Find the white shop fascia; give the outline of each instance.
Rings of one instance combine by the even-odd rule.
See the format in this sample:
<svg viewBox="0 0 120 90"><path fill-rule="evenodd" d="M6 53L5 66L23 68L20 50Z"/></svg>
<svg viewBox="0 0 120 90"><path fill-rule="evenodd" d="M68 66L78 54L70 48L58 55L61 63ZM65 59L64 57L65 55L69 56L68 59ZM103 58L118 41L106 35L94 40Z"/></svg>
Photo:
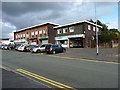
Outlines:
<svg viewBox="0 0 120 90"><path fill-rule="evenodd" d="M63 36L55 37L55 40L66 40L70 38L75 38L80 37L84 37L84 34L77 34L73 35Z"/></svg>

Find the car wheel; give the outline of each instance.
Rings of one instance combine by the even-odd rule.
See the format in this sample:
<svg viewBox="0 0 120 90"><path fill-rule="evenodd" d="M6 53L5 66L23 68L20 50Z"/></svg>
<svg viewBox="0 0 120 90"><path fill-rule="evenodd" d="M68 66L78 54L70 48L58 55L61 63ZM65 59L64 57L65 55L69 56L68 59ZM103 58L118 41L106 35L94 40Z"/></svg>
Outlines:
<svg viewBox="0 0 120 90"><path fill-rule="evenodd" d="M56 53L55 49L52 53L55 54L56 54Z"/></svg>
<svg viewBox="0 0 120 90"><path fill-rule="evenodd" d="M42 51L38 50L36 52L38 53Z"/></svg>
<svg viewBox="0 0 120 90"><path fill-rule="evenodd" d="M65 48L64 50L63 48L63 52L66 52Z"/></svg>

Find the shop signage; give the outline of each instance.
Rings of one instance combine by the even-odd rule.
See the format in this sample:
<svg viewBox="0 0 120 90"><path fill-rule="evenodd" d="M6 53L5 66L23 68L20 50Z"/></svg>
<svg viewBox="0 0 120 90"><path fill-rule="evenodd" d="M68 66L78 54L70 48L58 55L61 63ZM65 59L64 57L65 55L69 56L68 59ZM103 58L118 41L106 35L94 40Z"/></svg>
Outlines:
<svg viewBox="0 0 120 90"><path fill-rule="evenodd" d="M77 34L75 35L62 36L56 37L55 36L55 40L61 40L71 38L79 37L83 37L83 34Z"/></svg>
<svg viewBox="0 0 120 90"><path fill-rule="evenodd" d="M39 39L43 40L44 39L48 39L48 36L43 36L45 37L39 37Z"/></svg>
<svg viewBox="0 0 120 90"><path fill-rule="evenodd" d="M18 39L20 40L14 40L14 42L25 42L27 40L23 39Z"/></svg>

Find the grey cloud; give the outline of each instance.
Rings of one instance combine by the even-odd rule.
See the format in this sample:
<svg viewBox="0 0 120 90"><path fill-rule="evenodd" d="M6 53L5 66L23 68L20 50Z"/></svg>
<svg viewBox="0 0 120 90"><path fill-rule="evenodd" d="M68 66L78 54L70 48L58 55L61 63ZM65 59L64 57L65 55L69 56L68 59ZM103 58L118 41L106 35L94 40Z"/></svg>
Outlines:
<svg viewBox="0 0 120 90"><path fill-rule="evenodd" d="M2 5L2 20L3 22L7 22L17 27L17 29L20 29L28 27L34 25L42 23L48 21L59 24L65 24L69 23L83 20L88 19L94 19L94 3L90 2L91 3L85 2L80 3L72 2L3 2ZM117 3L112 3L106 2L108 3L102 2L98 2L96 6L97 6L97 10L99 10L99 16L106 15L106 11L110 10L109 9L109 8L105 10L105 6L106 7ZM7 32L5 31L9 29L3 29L4 31L2 32ZM109 15L111 12L112 11L109 11Z"/></svg>
<svg viewBox="0 0 120 90"><path fill-rule="evenodd" d="M16 26L17 28L18 29L30 26L36 24L38 24L44 21L53 20L54 22L54 19L62 17L62 14L64 14L64 12L70 8L72 3L68 3L62 2L63 3L55 2L21 2L23 3L19 2L5 2L2 4L3 8L2 6L3 16L3 21L8 22Z"/></svg>

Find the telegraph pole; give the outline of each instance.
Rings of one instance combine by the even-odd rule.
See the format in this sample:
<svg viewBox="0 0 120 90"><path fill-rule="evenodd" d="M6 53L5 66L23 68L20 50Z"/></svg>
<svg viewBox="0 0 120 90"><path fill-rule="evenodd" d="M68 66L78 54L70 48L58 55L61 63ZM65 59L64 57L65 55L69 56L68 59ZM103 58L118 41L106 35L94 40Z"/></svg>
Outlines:
<svg viewBox="0 0 120 90"><path fill-rule="evenodd" d="M98 53L98 33L97 26L97 22L96 9L96 1L95 3L95 14L96 26L96 53L98 56L99 51Z"/></svg>

